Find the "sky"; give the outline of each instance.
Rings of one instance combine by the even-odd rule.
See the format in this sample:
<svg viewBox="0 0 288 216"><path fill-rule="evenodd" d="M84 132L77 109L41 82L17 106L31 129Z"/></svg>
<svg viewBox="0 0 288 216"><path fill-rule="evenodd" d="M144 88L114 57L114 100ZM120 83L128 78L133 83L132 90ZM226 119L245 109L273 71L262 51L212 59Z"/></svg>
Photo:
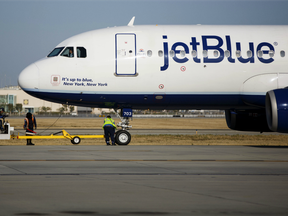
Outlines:
<svg viewBox="0 0 288 216"><path fill-rule="evenodd" d="M197 24L208 25L288 25L288 0L0 0L0 88L6 86L13 85L17 85L17 78L21 71L30 64L46 56L59 43L68 38L77 34L96 29L118 26L126 26L134 15L135 19L134 25L193 25Z"/></svg>

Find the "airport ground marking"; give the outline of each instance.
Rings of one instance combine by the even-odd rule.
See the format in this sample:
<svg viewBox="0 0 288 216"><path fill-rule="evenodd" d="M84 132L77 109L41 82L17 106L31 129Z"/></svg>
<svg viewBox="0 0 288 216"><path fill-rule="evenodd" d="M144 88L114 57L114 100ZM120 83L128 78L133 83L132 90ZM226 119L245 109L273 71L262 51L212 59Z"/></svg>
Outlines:
<svg viewBox="0 0 288 216"><path fill-rule="evenodd" d="M91 162L89 161L96 162L259 162L286 163L288 162L288 160L196 160L198 159L194 160L186 159L188 160L182 159L184 160L164 159L86 159L37 159L6 159L8 160L2 159L0 162Z"/></svg>

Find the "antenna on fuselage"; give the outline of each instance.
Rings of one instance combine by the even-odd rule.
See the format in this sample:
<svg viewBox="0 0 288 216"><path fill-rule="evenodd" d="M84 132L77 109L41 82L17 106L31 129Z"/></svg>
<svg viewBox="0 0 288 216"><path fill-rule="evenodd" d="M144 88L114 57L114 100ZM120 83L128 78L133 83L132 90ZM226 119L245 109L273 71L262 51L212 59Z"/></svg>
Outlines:
<svg viewBox="0 0 288 216"><path fill-rule="evenodd" d="M134 25L135 16L133 17L132 18L128 24L128 26L133 27Z"/></svg>

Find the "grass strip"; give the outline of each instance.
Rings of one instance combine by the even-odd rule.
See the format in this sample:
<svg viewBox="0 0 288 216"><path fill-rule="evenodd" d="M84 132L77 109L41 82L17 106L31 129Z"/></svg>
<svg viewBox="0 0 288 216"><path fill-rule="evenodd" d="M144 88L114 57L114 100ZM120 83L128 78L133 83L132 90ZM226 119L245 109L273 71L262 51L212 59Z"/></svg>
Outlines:
<svg viewBox="0 0 288 216"><path fill-rule="evenodd" d="M207 134L209 135L133 135L131 142L128 146L139 145L233 145L242 146L246 145L263 146L288 146L287 135L223 135L213 135ZM72 145L70 140L66 139L60 139L58 140L33 140L34 145ZM105 145L104 139L82 139L80 145ZM0 145L26 145L26 140L16 140L1 140Z"/></svg>

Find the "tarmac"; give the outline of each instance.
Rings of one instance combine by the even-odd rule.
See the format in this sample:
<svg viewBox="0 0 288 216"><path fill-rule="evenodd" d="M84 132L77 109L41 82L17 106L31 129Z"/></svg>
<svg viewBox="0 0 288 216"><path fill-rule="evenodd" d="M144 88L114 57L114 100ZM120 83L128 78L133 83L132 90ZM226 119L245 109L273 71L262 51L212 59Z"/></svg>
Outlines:
<svg viewBox="0 0 288 216"><path fill-rule="evenodd" d="M74 146L0 146L0 215L91 215L120 216L127 215L131 216L172 215L272 215L288 215L288 156L288 148L284 147L223 146L85 146Z"/></svg>
<svg viewBox="0 0 288 216"><path fill-rule="evenodd" d="M196 129L198 130L192 129L132 129L128 131L133 135L161 135L159 134L167 135L165 134L172 135L195 135L196 133L200 135L202 134L223 135L261 135L275 135L279 134L284 135L288 135L288 134L272 132L267 132L259 133L261 132L241 131L237 131L229 129ZM100 129L65 129L69 134L74 135L84 135L82 134L90 135L94 134L98 135L102 135L104 130ZM49 135L63 130L59 128L60 129L38 129L37 131L37 135ZM15 130L15 134L19 133L23 135L24 135L24 130Z"/></svg>

